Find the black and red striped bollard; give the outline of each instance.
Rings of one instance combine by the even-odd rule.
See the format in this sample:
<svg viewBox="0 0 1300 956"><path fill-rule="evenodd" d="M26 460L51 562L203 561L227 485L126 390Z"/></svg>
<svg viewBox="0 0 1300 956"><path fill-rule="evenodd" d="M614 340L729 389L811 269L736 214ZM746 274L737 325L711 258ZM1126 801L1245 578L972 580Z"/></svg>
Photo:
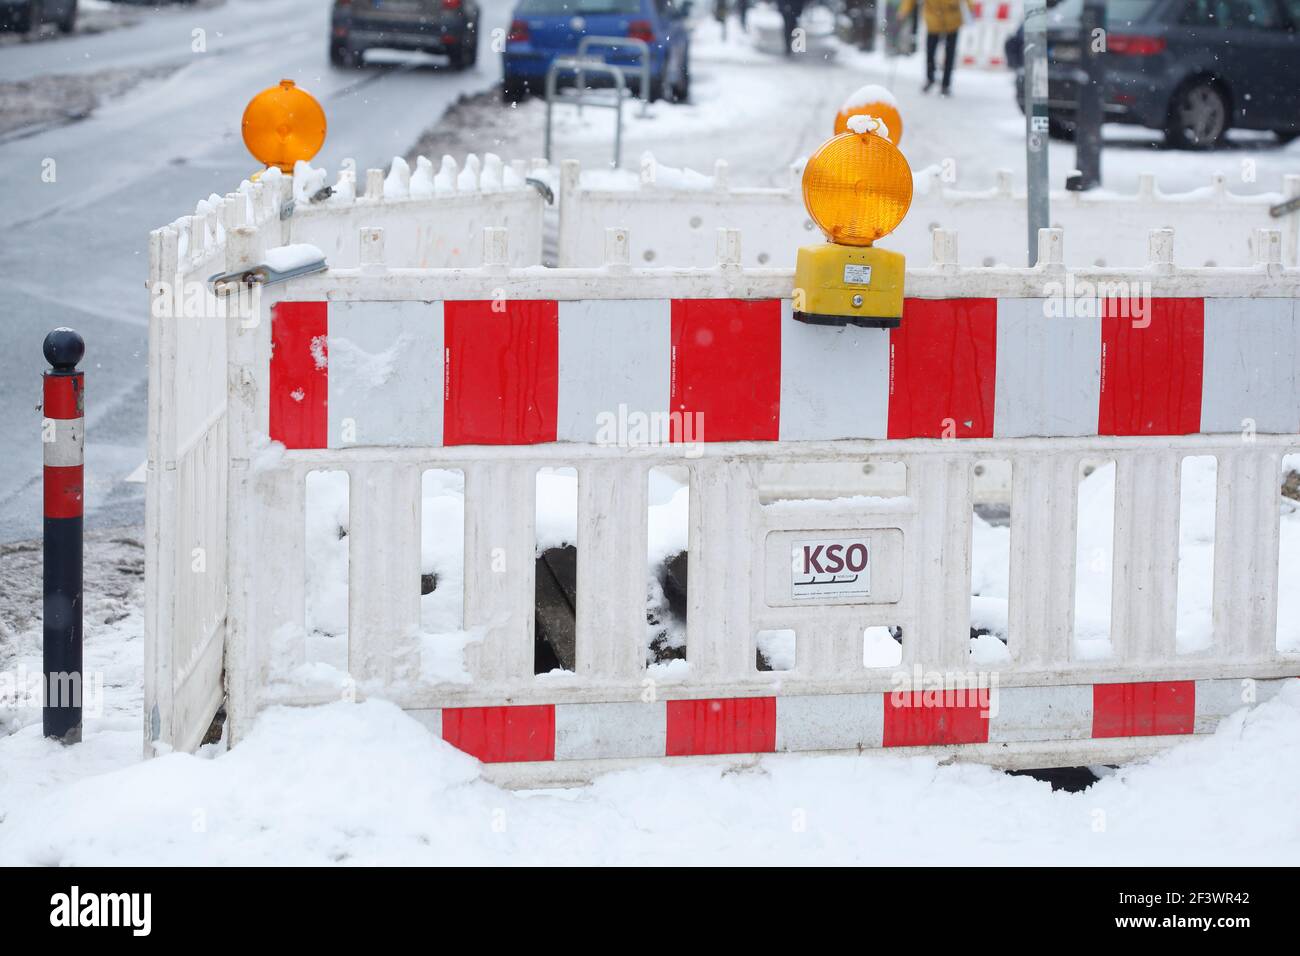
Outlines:
<svg viewBox="0 0 1300 956"><path fill-rule="evenodd" d="M53 370L44 373L43 390L44 500L44 610L43 659L44 679L43 734L66 743L79 742L82 730L83 647L84 373L75 369L85 353L84 339L75 330L60 328L48 333L42 350Z"/></svg>

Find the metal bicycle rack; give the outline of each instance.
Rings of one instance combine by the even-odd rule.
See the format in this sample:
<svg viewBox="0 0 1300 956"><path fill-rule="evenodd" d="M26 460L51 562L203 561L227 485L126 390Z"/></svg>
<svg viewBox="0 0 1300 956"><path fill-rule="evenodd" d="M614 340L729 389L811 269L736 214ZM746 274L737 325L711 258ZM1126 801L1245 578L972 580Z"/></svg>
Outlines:
<svg viewBox="0 0 1300 956"><path fill-rule="evenodd" d="M613 168L621 166L622 116L621 107L627 93L626 70L589 54L589 49L594 46L612 47L619 46L636 48L640 54L640 97L642 101L641 116L647 115L650 91L650 48L644 40L626 37L586 36L580 40L577 55L572 57L558 57L552 61L546 75L545 94L547 104L544 155L549 162L552 158L552 109L556 99L559 73L574 72L576 81L576 93L566 100L576 105L580 114L583 107L611 108L616 111L616 119ZM586 77L589 72L609 76L614 82L613 98L586 90Z"/></svg>
<svg viewBox="0 0 1300 956"><path fill-rule="evenodd" d="M585 61L577 57L561 57L553 60L546 76L546 121L544 147L544 156L549 163L552 159L552 134L553 108L556 97L557 74L562 70L576 71L580 69L610 76L615 82L614 98L586 93L580 86L572 100L579 105L587 105L602 108L610 108L616 110L616 119L613 167L619 168L621 161L622 121L622 104L626 89L623 70L597 59L589 58Z"/></svg>

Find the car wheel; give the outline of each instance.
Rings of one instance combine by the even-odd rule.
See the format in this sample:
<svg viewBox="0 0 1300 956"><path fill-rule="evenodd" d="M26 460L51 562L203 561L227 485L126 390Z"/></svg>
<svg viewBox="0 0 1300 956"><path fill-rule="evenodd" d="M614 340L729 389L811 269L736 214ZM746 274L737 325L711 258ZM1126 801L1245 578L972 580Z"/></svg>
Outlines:
<svg viewBox="0 0 1300 956"><path fill-rule="evenodd" d="M506 103L519 103L528 96L528 87L526 81L508 75L503 79L502 88L502 100Z"/></svg>
<svg viewBox="0 0 1300 956"><path fill-rule="evenodd" d="M1174 148L1187 149L1213 149L1221 140L1229 125L1229 104L1225 92L1214 82L1203 79L1191 83L1177 91L1171 99L1166 134L1167 143Z"/></svg>
<svg viewBox="0 0 1300 956"><path fill-rule="evenodd" d="M77 17L77 7L75 3L69 8L68 13L58 21L57 26L60 31L65 34L69 34L74 31Z"/></svg>
<svg viewBox="0 0 1300 956"><path fill-rule="evenodd" d="M330 44L330 62L336 66L348 69L355 69L360 67L362 63L362 51L354 50L346 44Z"/></svg>
<svg viewBox="0 0 1300 956"><path fill-rule="evenodd" d="M44 12L41 0L31 0L28 6L25 22L20 21L19 31L23 34L25 40L34 39L40 34L44 19Z"/></svg>
<svg viewBox="0 0 1300 956"><path fill-rule="evenodd" d="M1048 127L1048 133L1050 138L1062 141L1073 142L1076 137L1077 124L1073 121L1049 116Z"/></svg>
<svg viewBox="0 0 1300 956"><path fill-rule="evenodd" d="M689 46L683 54L683 61L678 80L671 88L671 100L675 103L683 103L688 101L690 90Z"/></svg>

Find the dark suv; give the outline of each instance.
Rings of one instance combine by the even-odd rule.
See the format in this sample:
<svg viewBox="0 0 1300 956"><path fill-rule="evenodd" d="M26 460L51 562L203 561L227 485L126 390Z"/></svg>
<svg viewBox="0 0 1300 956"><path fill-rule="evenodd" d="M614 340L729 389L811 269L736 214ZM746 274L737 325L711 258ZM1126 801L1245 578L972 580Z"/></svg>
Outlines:
<svg viewBox="0 0 1300 956"><path fill-rule="evenodd" d="M1164 131L1169 146L1195 149L1214 148L1229 127L1273 131L1286 143L1300 134L1300 0L1107 0L1103 99L1106 121L1136 124ZM1059 138L1072 138L1081 71L1080 18L1084 0L1064 0L1048 12L1049 102L1050 132ZM1007 42L1008 63L1017 73L1017 100L1023 111L1022 29Z"/></svg>
<svg viewBox="0 0 1300 956"><path fill-rule="evenodd" d="M447 56L453 68L462 69L473 65L477 58L480 12L477 0L334 0L329 51L331 62L341 66L358 66L366 49L378 47L428 52Z"/></svg>

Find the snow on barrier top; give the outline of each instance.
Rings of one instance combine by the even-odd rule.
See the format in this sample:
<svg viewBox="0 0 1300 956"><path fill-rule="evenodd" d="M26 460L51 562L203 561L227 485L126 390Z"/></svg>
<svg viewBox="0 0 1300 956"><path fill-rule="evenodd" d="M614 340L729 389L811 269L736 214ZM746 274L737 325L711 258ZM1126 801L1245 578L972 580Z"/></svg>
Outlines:
<svg viewBox="0 0 1300 956"><path fill-rule="evenodd" d="M638 173L582 170L575 160L561 164L560 266L593 266L602 262L604 228L633 226L631 258L637 265L706 267L713 263L713 233L718 228L741 229L745 242L745 265L792 267L798 246L819 241L819 234L804 210L797 166L788 186L740 187L732 185L726 161L719 161L711 175L661 166L647 153ZM1269 206L1300 195L1300 175L1285 176L1282 192L1238 194L1229 191L1221 174L1201 189L1175 194L1161 193L1152 174L1142 175L1135 195L1104 191L1052 193L1052 227L1064 228L1070 237L1069 266L1134 267L1146 263L1145 236L1153 228L1172 228L1177 236L1176 260L1185 265L1245 266L1257 261L1260 253L1253 245L1256 229L1281 229L1283 263L1299 265L1300 216L1270 219ZM939 228L961 234L963 262L976 265L1012 265L1024 262L1024 192L1013 188L1012 173L998 170L994 186L980 190L958 189L950 169L935 165L914 173L914 199L907 217L882 245L911 257L928 258L931 232Z"/></svg>
<svg viewBox="0 0 1300 956"><path fill-rule="evenodd" d="M1279 233L1257 236L1258 261L1238 268L1176 266L1170 231L1155 230L1144 267L1066 271L1061 230L1044 230L1036 269L959 267L954 234L935 231L931 265L909 270L903 326L894 330L811 328L791 321L789 269L743 267L739 233L723 229L711 268L633 268L629 232L605 230L603 263L593 268L513 268L504 228L487 228L478 268L412 268L388 254L385 229L361 228L357 263L266 288L253 314L219 323L155 316L151 329L146 736L149 752L197 746L224 689L234 742L263 707L377 694L396 700L451 743L501 767L508 780L575 779L621 759L792 750L934 747L1000 763L1047 765L1119 761L1213 726L1239 705L1244 681L1261 697L1300 669L1296 649L1276 644L1280 462L1299 447L1300 270L1282 266ZM936 672L941 691L970 677L972 468L990 457L1010 461L1011 551L1006 655L958 701L916 696ZM535 499L538 468L577 468L576 663L573 672L534 675ZM684 667L646 671L647 471L672 464L690 471L690 578ZM342 670L307 662L305 482L318 469L349 474L347 660ZM464 472L463 631L432 640L420 630L420 474L431 467ZM1072 639L1079 468L1115 461L1113 602L1105 656L1082 652ZM1190 454L1218 460L1212 637L1190 652L1175 644L1181 461ZM764 466L886 461L906 467L903 496L772 503L761 496ZM793 599L791 549L835 538L860 544L875 563L866 594ZM285 234L264 186L246 226L226 220L227 270L257 263ZM664 441L632 442L597 432L597 421L625 411L669 414ZM799 637L792 671L755 670L757 633L787 627ZM897 669L863 667L862 630L889 625L905 636ZM155 295L178 269L174 232L155 234ZM185 390L224 395L220 406L168 407ZM451 646L462 656L460 677L425 663ZM223 337L220 353L183 354Z"/></svg>

